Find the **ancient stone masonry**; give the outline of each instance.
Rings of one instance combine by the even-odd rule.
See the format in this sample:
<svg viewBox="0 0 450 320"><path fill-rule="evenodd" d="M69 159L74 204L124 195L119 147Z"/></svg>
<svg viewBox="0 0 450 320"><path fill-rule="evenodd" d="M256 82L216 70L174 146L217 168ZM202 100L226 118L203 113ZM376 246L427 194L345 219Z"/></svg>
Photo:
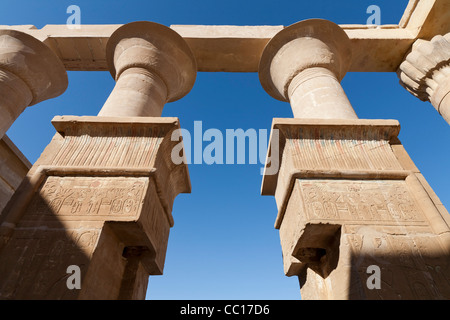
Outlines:
<svg viewBox="0 0 450 320"><path fill-rule="evenodd" d="M52 121L57 133L39 159L33 166L1 215L0 280L0 297L4 299L144 299L149 275L161 275L163 270L170 228L173 226L172 205L177 194L190 192L189 174L185 164L175 165L171 159L171 151L179 141L171 141L172 132L180 128L178 118L159 118L165 102L180 98L190 90L195 80L195 60L181 37L166 27L147 21L123 26L112 36L108 51L111 57L111 72L118 80L114 90L97 117L56 116ZM81 269L81 290L69 290L66 281L68 277L67 268L74 265ZM155 100L155 92L161 89L163 99ZM156 59L147 63L146 50ZM164 82L152 82L160 72ZM134 86L139 82L143 84L142 88Z"/></svg>
<svg viewBox="0 0 450 320"><path fill-rule="evenodd" d="M173 223L171 212L173 200L178 193L191 191L186 166L174 166L170 160L171 141L170 134L179 127L177 118L118 118L96 117L57 117L53 121L58 133L28 175L29 179L21 186L19 198L14 199L2 227L5 232L8 226L14 226L14 232L4 234L4 244L0 254L2 275L1 290L2 298L77 298L116 298L123 294L121 290L122 277L126 276L127 260L121 255L129 247L138 247L143 249L140 263L148 275L162 274L169 230ZM81 266L83 283L81 291L66 289L66 268L70 265ZM16 259L21 262L21 268L12 263Z"/></svg>
<svg viewBox="0 0 450 320"><path fill-rule="evenodd" d="M27 107L60 95L66 90L68 83L65 67L55 53L47 46L33 36L17 30L4 30L0 28L0 151L0 213L19 185L31 166L29 162L5 134L12 124Z"/></svg>
<svg viewBox="0 0 450 320"><path fill-rule="evenodd" d="M0 30L0 97L2 98L0 102L0 139L4 135L11 125L24 110L27 107L38 103L47 99L53 98L63 93L67 89L68 82L65 68L57 56L42 42L27 34L19 31L11 30Z"/></svg>
<svg viewBox="0 0 450 320"><path fill-rule="evenodd" d="M413 44L412 49L400 66L398 72L401 84L411 93L423 101L429 101L448 123L450 123L450 33L443 35L438 35L434 37L429 41L420 39Z"/></svg>
<svg viewBox="0 0 450 320"><path fill-rule="evenodd" d="M307 22L300 22L282 30L274 36L266 46L263 52L260 63L259 76L263 87L270 95L278 100L290 102L295 118L332 118L353 119L357 117L346 95L341 86L340 82L348 70L351 60L351 52L350 41L345 32L333 33L336 24L328 21L317 19L312 19Z"/></svg>
<svg viewBox="0 0 450 320"><path fill-rule="evenodd" d="M450 235L448 212L443 207L423 177L406 154L397 137L400 128L398 122L393 120L356 120L274 119L273 128L280 131L280 155L281 167L278 175L264 175L262 194L275 196L279 212L274 226L279 229L286 275L300 277L302 299L448 299L450 295L450 267L449 263ZM382 283L380 290L371 290L365 285L368 277L367 270L372 264L381 267Z"/></svg>
<svg viewBox="0 0 450 320"><path fill-rule="evenodd" d="M195 59L188 45L178 34L169 28L155 23L145 22L133 22L117 30L110 38L106 49L108 65L115 67L110 69L112 75L117 81L116 86L100 112L98 116L148 116L159 117L165 104L180 99L191 89L195 81L197 68Z"/></svg>
<svg viewBox="0 0 450 320"><path fill-rule="evenodd" d="M172 209L177 194L192 191L186 163L175 164L170 157L175 145L179 151L180 141L172 141L171 136L180 126L178 118L160 118L165 104L183 98L194 85L197 71L258 72L261 85L273 98L290 103L294 119L273 119L261 194L274 196L278 211L274 227L279 230L285 275L298 277L302 299L450 299L450 219L447 211L404 149L399 139L400 123L395 120L359 119L341 84L347 72L397 72L402 86L422 100L429 101L450 124L450 3L446 0L411 0L399 24L378 26L340 25L322 19L310 19L287 26L164 26L151 22L134 22L124 25L83 26L75 30L53 25L40 29L30 26L0 26L0 268L0 299L145 299L149 275L163 274L170 229L174 224ZM97 116L55 116L52 121L56 134L32 167L4 133L27 107L62 94L68 85L66 70L109 71L117 83ZM81 286L75 290L68 287L69 273L74 267L80 270ZM375 284L370 282L373 270L378 271ZM280 170L272 170L272 161L277 161Z"/></svg>
<svg viewBox="0 0 450 320"><path fill-rule="evenodd" d="M28 160L5 134L0 141L0 214L4 207L16 190L31 167L31 164Z"/></svg>
<svg viewBox="0 0 450 320"><path fill-rule="evenodd" d="M277 98L291 103L295 119L274 119L272 129L279 133L272 135L269 153L279 154L280 170L276 175L265 173L262 189L263 195L274 195L279 210L275 225L279 229L286 275L299 277L302 299L450 299L450 239L449 216L406 153L397 137L400 129L399 122L392 120L359 120L339 84L351 60L347 36L340 27L324 20L307 20L288 27L273 37L264 50L260 66L261 83L268 93ZM367 284L369 266L379 267L383 276L379 290L371 290Z"/></svg>

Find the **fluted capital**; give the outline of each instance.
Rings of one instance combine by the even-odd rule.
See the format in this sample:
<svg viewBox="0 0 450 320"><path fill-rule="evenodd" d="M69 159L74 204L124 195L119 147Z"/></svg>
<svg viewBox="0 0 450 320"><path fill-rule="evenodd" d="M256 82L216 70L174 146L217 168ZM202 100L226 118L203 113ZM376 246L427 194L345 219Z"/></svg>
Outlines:
<svg viewBox="0 0 450 320"><path fill-rule="evenodd" d="M443 35L438 35L434 37L429 41L419 39L414 43L410 52L400 66L398 70L398 75L402 86L411 93L423 101L429 101L433 103L434 96L438 93L441 84L450 77L450 46L450 33Z"/></svg>
<svg viewBox="0 0 450 320"><path fill-rule="evenodd" d="M167 97L166 102L171 102L180 99L192 89L195 81L197 68L195 59L188 45L180 35L168 27L152 22L140 21L126 24L115 31L110 38L107 45L107 60L111 74L117 81L123 72L131 68L142 68L157 75L165 84L167 88Z"/></svg>
<svg viewBox="0 0 450 320"><path fill-rule="evenodd" d="M260 81L264 89L273 97L282 101L289 101L289 86L293 78L301 72L309 68L318 67L322 67L331 71L339 81L344 77L350 65L352 52L349 39L344 30L334 23L326 20L318 19L312 19L299 22L287 27L275 35L266 46L262 55L259 66L259 75Z"/></svg>
<svg viewBox="0 0 450 320"><path fill-rule="evenodd" d="M438 35L434 37L429 41L420 39L415 42L405 59L399 67L397 74L400 79L400 83L404 88L422 101L430 101L433 106L450 125L450 32L445 35Z"/></svg>
<svg viewBox="0 0 450 320"><path fill-rule="evenodd" d="M0 30L0 70L8 72L21 79L28 87L32 94L32 98L28 105L33 105L45 100L56 97L63 93L66 89L68 85L68 80L66 71L64 66L58 57L54 54L52 50L43 43L35 38L25 33L13 30Z"/></svg>

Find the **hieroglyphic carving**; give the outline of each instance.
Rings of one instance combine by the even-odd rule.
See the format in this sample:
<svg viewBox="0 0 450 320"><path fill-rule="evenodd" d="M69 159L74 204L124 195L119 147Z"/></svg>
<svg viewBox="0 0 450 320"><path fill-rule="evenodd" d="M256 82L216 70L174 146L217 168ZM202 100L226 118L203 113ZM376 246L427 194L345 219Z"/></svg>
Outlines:
<svg viewBox="0 0 450 320"><path fill-rule="evenodd" d="M375 181L311 180L301 180L300 184L307 216L308 220L320 219L321 220L339 220L348 222L355 222L359 224L370 223L394 224L399 221L416 223L421 224L425 223L423 214L408 190L404 181L379 180Z"/></svg>
<svg viewBox="0 0 450 320"><path fill-rule="evenodd" d="M18 229L0 255L0 270L3 276L0 283L0 298L7 299L13 297L17 299L24 297L40 299L65 298L75 298L76 292L67 289L66 280L68 276L66 268L70 265L78 265L83 273L94 250L101 229L90 229L84 228L79 230L69 229L54 229L40 230ZM14 269L7 268L10 261L17 261Z"/></svg>
<svg viewBox="0 0 450 320"><path fill-rule="evenodd" d="M62 145L53 160L52 165L59 166L107 167L150 167L156 156L156 152L162 143L164 129L150 127L146 128L135 128L134 132L130 132L123 128L113 127L105 127L101 130L90 126L89 132L83 132L82 129L75 130L65 137Z"/></svg>
<svg viewBox="0 0 450 320"><path fill-rule="evenodd" d="M98 177L62 177L50 176L46 180L39 192L32 201L27 213L28 216L39 215L78 216L105 217L136 216L139 212L147 183L148 178Z"/></svg>
<svg viewBox="0 0 450 320"><path fill-rule="evenodd" d="M287 127L283 128L286 139L286 146L292 153L294 165L297 169L307 169L360 170L400 170L402 167L396 158L389 142L389 137L391 128L380 129L370 128L365 128L362 132L356 128L343 127L337 128L314 126L303 126L299 128Z"/></svg>
<svg viewBox="0 0 450 320"><path fill-rule="evenodd" d="M164 264L170 230L170 224L164 209L157 196L157 187L153 179L148 185L147 194L145 197L144 204L142 210L146 213L143 216L142 223L143 229L154 246L156 253L155 263L161 268L160 272L162 272L162 267Z"/></svg>
<svg viewBox="0 0 450 320"><path fill-rule="evenodd" d="M381 290L370 290L363 284L366 298L403 299L450 299L450 279L448 275L450 270L450 264L444 252L437 236L413 235L393 235L375 232L371 234L346 234L346 240L351 246L353 268L357 271L358 279L352 279L357 283L364 284L368 276L367 267L371 265L381 266Z"/></svg>

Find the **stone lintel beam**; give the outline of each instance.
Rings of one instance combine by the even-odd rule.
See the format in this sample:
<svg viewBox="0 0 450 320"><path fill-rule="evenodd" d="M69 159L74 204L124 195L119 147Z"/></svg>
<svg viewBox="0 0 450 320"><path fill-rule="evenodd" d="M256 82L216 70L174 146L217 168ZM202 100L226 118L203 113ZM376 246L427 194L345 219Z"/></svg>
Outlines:
<svg viewBox="0 0 450 320"><path fill-rule="evenodd" d="M276 33L282 30L285 26L238 26L216 25L172 25L171 28L182 36L191 48L197 62L197 71L214 72L257 72L260 57L265 46ZM106 45L110 36L122 25L82 25L80 29L69 29L64 25L47 25L41 29L19 26L0 26L0 28L16 28L28 33L43 41L58 55L68 71L109 71L106 59ZM349 72L395 72L409 48L416 38L413 32L394 25L383 25L376 28L365 25L340 25L350 38L353 54L353 59Z"/></svg>
<svg viewBox="0 0 450 320"><path fill-rule="evenodd" d="M0 159L0 214L3 209L28 172L32 165L29 161L9 138L6 133L0 140L0 153L2 156Z"/></svg>
<svg viewBox="0 0 450 320"><path fill-rule="evenodd" d="M274 36L265 47L259 65L259 79L266 92L276 99L290 103L295 118L322 118L345 119L358 119L340 83L348 70L351 60L352 51L349 39L345 32L337 25L329 21L320 19L311 19L299 22L285 28Z"/></svg>
<svg viewBox="0 0 450 320"><path fill-rule="evenodd" d="M353 59L349 72L395 72L414 41L420 38L428 40L437 34L444 34L450 32L450 3L446 0L410 0L398 25L388 25L374 26L342 24L341 26L349 36L352 45ZM200 25L172 25L171 28L180 34L190 46L198 63L198 71L214 72L218 71L231 72L257 72L259 60L264 47L271 38L285 27L281 26L246 26ZM106 59L106 45L110 36L120 25L82 25L80 29L70 29L65 25L46 25L41 30L30 25L20 26L0 26L1 29L16 29L28 33L45 42L60 58L68 70L93 71L108 70Z"/></svg>
<svg viewBox="0 0 450 320"><path fill-rule="evenodd" d="M178 34L169 28L153 22L133 22L118 28L109 38L106 50L107 60L111 74L116 81L115 87L98 115L103 116L129 116L157 117L161 115L165 103L175 101L181 98L189 92L195 83L197 66L195 59L188 45Z"/></svg>
<svg viewBox="0 0 450 320"><path fill-rule="evenodd" d="M45 44L28 34L19 31L11 30L0 30L0 139L12 124L27 107L34 105L42 101L56 97L63 93L66 89L68 85L68 81L66 71L61 61Z"/></svg>
<svg viewBox="0 0 450 320"><path fill-rule="evenodd" d="M438 35L434 37L429 41L420 39L415 42L412 47L410 52L400 66L397 73L400 79L400 83L404 88L422 101L429 101L450 125L450 32L445 35Z"/></svg>

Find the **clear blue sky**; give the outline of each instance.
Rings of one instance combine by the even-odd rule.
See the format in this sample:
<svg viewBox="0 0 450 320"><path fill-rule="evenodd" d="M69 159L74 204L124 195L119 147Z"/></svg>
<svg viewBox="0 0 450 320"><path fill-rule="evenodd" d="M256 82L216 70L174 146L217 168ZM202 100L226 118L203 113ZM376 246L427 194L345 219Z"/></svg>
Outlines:
<svg viewBox="0 0 450 320"><path fill-rule="evenodd" d="M147 299L296 299L300 297L298 279L284 276L278 232L273 226L277 212L274 198L260 196L261 179L260 165L191 165L189 169L193 193L179 195L175 201L173 213L175 225L171 230L164 275L150 278ZM67 19L66 8L73 3L81 7L81 24L120 24L140 20L154 21L168 26L172 24L287 25L309 18L324 18L340 24L365 24L369 15L365 12L368 6L374 4L381 7L381 24L398 24L406 4L407 0L385 1L370 0L264 1L202 1L198 0L184 1L92 1L2 0L0 6L0 25L32 24L40 28L47 24L64 24ZM450 209L450 196L449 192L450 170L448 165L450 128L429 103L419 101L400 86L395 73L347 73L342 84L359 117L370 119L398 119L402 126L400 138L406 149L446 207ZM203 128L232 129L269 129L273 117L293 117L289 104L276 101L264 92L255 73L198 73L195 85L191 92L181 100L166 105L162 115L179 117L182 128L192 130L194 121L203 120ZM56 115L97 115L115 84L108 72L69 72L69 88L62 96L27 109L7 133L31 162L35 161L55 133L50 121Z"/></svg>

